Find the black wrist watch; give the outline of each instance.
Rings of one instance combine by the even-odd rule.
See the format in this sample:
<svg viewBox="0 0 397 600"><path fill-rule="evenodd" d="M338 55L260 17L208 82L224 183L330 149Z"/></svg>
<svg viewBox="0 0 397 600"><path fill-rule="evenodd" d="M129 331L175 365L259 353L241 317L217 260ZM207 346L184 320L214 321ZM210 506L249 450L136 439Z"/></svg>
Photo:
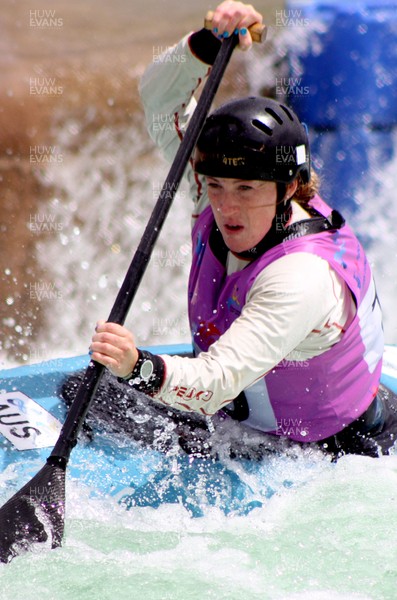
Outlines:
<svg viewBox="0 0 397 600"><path fill-rule="evenodd" d="M154 366L153 362L151 358L145 357L141 359L141 363L139 369L139 377L145 380L147 380L150 378L154 371ZM138 364L139 360L139 358L137 362ZM135 370L136 366L134 369Z"/></svg>
<svg viewBox="0 0 397 600"><path fill-rule="evenodd" d="M153 395L159 391L163 382L165 371L165 365L161 357L146 351L138 349L138 358L133 370L130 374L122 378L117 379L122 382L127 382L133 387L149 395Z"/></svg>

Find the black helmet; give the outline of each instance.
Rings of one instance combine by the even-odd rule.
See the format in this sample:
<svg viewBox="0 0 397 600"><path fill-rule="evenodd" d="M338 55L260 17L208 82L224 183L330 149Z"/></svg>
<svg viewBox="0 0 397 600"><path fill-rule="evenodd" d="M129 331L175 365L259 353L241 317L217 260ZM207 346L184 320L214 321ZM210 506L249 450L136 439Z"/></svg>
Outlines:
<svg viewBox="0 0 397 600"><path fill-rule="evenodd" d="M211 176L251 180L268 180L287 184L294 180L300 172L304 184L310 180L310 152L306 128L291 109L272 99L260 97L249 97L228 102L216 110L207 118L197 144L195 154L195 169L198 173Z"/></svg>

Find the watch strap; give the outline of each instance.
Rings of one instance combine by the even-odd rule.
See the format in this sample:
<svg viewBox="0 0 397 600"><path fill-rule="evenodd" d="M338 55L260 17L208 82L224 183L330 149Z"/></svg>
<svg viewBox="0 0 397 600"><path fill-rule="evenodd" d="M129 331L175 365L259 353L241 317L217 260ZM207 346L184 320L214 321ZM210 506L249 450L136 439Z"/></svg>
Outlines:
<svg viewBox="0 0 397 600"><path fill-rule="evenodd" d="M117 379L121 382L126 382L136 389L148 395L155 395L160 389L163 383L165 372L165 363L161 357L144 350L138 349L138 359L131 373L125 377Z"/></svg>

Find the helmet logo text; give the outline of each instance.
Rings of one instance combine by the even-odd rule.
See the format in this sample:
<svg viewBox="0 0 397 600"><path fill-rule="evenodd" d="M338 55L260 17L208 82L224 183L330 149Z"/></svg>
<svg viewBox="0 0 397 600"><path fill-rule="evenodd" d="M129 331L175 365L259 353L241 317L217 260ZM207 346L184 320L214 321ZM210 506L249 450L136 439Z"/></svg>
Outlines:
<svg viewBox="0 0 397 600"><path fill-rule="evenodd" d="M232 166L234 167L241 166L245 166L245 157L226 157L225 155L222 159L222 163L228 166Z"/></svg>

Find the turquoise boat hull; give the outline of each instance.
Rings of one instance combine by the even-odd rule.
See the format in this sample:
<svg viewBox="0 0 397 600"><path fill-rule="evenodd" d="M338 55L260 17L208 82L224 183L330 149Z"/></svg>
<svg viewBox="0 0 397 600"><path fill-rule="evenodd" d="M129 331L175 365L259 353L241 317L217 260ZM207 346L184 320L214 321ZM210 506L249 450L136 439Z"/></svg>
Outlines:
<svg viewBox="0 0 397 600"><path fill-rule="evenodd" d="M103 426L97 428L92 435L82 435L72 452L67 471L68 480L87 486L91 495L111 496L127 509L137 506L157 507L164 503L181 504L193 517L198 517L215 508L226 514L247 514L283 489L299 485L312 476L318 467L326 461L331 465L331 461L319 451L286 445L284 453L279 439L269 444L260 458L244 457L232 457L226 443L222 444L217 454L185 453L177 444L162 451L149 446L125 434L110 432ZM64 420L67 408L59 392L63 382L75 373L85 369L89 362L89 356L69 357L0 371L0 499L2 504L10 497L43 466L57 438L58 430L53 431L54 442L41 447L18 449L16 445L25 443L33 431L40 443L41 416L36 416L36 423L32 423L22 410L25 397L31 399L56 419L59 427ZM386 347L382 380L385 385L397 393L397 346ZM149 347L153 353L189 353L189 345ZM242 427L232 422L231 430ZM296 460L300 460L300 468L296 470Z"/></svg>

